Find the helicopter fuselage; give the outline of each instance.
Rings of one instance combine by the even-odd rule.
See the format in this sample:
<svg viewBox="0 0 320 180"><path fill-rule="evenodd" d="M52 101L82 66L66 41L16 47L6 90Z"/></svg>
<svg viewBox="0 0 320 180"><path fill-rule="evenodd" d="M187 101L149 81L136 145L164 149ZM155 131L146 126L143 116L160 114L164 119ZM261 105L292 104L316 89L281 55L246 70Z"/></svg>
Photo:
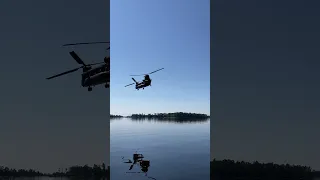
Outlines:
<svg viewBox="0 0 320 180"><path fill-rule="evenodd" d="M151 86L151 81L153 80L151 80L149 75L145 75L144 80L140 82L137 82L133 77L133 79L136 83L136 89L138 90L142 88L144 89L145 87L150 86Z"/></svg>
<svg viewBox="0 0 320 180"><path fill-rule="evenodd" d="M138 90L142 88L144 88L151 85L151 79L149 80L145 80L141 82L138 82L136 85L136 89Z"/></svg>
<svg viewBox="0 0 320 180"><path fill-rule="evenodd" d="M84 73L83 71L81 85L84 87L88 87L95 86L101 84L105 84L110 82L110 70L109 70L107 65L101 65L101 66L88 70L87 69Z"/></svg>
<svg viewBox="0 0 320 180"><path fill-rule="evenodd" d="M147 87L151 85L151 79L150 78L148 79L144 79L144 80L140 82L136 82L136 89L138 90L142 88L143 90L146 86Z"/></svg>

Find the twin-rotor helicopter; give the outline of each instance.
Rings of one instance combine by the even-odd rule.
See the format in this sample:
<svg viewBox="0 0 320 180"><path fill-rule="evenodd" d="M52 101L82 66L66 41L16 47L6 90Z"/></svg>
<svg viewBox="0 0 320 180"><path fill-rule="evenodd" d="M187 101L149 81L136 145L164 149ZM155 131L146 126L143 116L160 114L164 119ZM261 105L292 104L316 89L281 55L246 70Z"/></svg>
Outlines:
<svg viewBox="0 0 320 180"><path fill-rule="evenodd" d="M133 77L132 80L135 82L130 84L129 84L124 87L130 86L135 84L135 88L138 90L142 88L143 89L148 86L152 86L151 85L152 80L151 80L149 75L156 72L165 69L163 68L156 70L147 74L135 75L130 75L133 76L144 76L144 79L140 82L136 81Z"/></svg>
<svg viewBox="0 0 320 180"><path fill-rule="evenodd" d="M105 84L105 88L109 88L110 86L110 56L108 56L104 57L104 61L102 62L87 64L73 51L69 52L71 56L77 63L81 65L81 66L71 70L61 73L55 75L47 78L45 79L51 79L77 71L80 69L82 69L81 85L84 87L88 87L88 91L92 91L92 87L97 85L104 84ZM66 44L62 46L88 45L86 44L110 44L110 42L87 42L89 43L84 43ZM110 46L106 50L110 50ZM92 67L96 65L100 65L95 67ZM103 64L101 65L98 64Z"/></svg>
<svg viewBox="0 0 320 180"><path fill-rule="evenodd" d="M81 82L82 87L88 87L88 91L92 91L92 87L98 85L105 84L105 88L109 88L110 86L110 56L108 56L104 57L104 61L102 62L87 64L73 51L69 52L69 53L74 60L79 64L81 65L81 66L71 70L69 70L65 72L57 74L47 78L45 79L51 79L64 75L78 71L80 69L82 69ZM151 84L152 80L151 80L149 75L161 70L165 69L163 68L162 68L147 74L135 75L130 75L133 76L144 76L144 79L140 82L136 81L133 77L132 80L135 82L124 86L126 87L135 84L135 88L138 90L142 88L143 89L146 87L151 86ZM89 42L85 43L81 43L67 44L63 45L64 46L88 45L89 44L109 44L109 46L106 50L110 50L110 42ZM95 66L98 65L100 66Z"/></svg>

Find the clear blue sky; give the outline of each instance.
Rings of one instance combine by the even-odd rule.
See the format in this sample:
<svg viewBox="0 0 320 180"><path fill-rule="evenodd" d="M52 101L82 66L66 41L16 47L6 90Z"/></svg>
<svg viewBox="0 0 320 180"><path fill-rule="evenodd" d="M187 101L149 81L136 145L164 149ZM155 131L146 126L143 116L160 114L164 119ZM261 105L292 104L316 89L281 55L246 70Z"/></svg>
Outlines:
<svg viewBox="0 0 320 180"><path fill-rule="evenodd" d="M209 0L174 0L151 1L149 0L123 0L121 1L111 1L111 30L111 87L111 114L151 113L162 112L173 112L177 111L203 113L210 114L210 16L210 7ZM134 86L128 87L123 86L133 82L129 74L142 74L151 72L159 68L165 68L165 69L151 75L152 82L152 86L140 91L135 90ZM135 78L142 81L143 76Z"/></svg>

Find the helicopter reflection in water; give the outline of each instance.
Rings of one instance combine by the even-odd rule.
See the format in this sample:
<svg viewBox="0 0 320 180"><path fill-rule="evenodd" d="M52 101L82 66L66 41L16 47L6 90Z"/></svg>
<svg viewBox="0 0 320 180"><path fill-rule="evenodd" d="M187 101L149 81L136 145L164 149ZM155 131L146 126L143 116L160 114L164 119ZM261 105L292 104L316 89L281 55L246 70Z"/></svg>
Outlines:
<svg viewBox="0 0 320 180"><path fill-rule="evenodd" d="M144 156L141 154L134 153L133 156L133 161L129 159L123 163L126 163L131 164L129 170L130 171L133 169L134 165L136 165L140 166L140 168L141 172L127 172L125 173L145 173L145 176L149 177L148 178L156 180L155 178L151 177L148 176L147 173L149 169L150 165L150 161L148 160L144 160ZM121 158L124 159L124 157Z"/></svg>

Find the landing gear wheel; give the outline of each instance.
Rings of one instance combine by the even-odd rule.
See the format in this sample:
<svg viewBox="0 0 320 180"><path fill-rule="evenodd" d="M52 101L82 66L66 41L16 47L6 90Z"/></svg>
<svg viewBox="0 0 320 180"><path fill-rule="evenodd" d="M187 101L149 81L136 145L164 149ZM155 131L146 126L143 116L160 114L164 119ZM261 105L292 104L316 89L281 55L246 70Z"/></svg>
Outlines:
<svg viewBox="0 0 320 180"><path fill-rule="evenodd" d="M88 91L92 91L92 87L90 87L89 86Z"/></svg>

